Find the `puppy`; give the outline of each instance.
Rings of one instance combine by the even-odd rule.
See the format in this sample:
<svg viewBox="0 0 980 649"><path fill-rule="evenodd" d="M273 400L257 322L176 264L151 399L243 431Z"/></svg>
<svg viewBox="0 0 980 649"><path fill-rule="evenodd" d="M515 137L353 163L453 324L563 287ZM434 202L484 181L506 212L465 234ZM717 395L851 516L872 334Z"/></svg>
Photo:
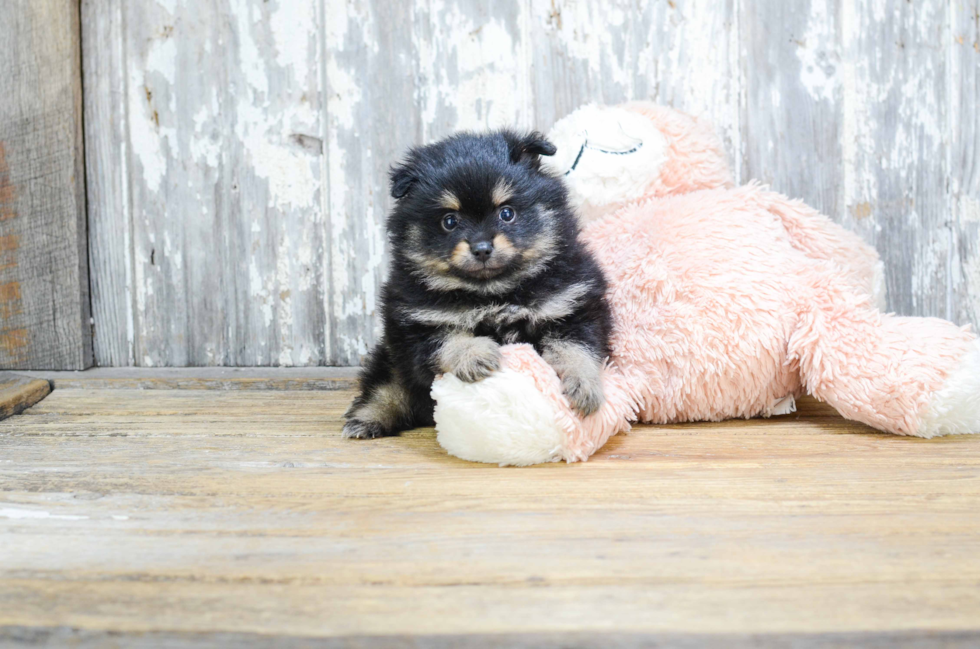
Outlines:
<svg viewBox="0 0 980 649"><path fill-rule="evenodd" d="M467 383L484 379L501 366L500 344L529 342L556 371L572 407L584 416L595 412L604 401L599 371L607 355L612 318L604 296L607 284L595 260L579 241L576 217L568 206L563 181L541 169L539 155L553 155L557 149L539 133L521 135L507 130L485 134L459 134L434 144L410 150L404 162L391 170L391 194L397 201L386 223L391 246L390 274L382 290L383 337L368 358L361 375L360 393L347 412L343 435L352 438L375 438L434 423L430 388L437 373L451 373Z"/></svg>

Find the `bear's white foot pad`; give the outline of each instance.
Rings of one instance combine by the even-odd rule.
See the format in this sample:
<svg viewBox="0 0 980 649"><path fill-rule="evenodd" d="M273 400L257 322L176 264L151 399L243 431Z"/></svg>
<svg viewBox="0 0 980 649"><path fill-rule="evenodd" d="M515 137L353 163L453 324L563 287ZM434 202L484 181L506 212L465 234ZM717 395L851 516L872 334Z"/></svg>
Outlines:
<svg viewBox="0 0 980 649"><path fill-rule="evenodd" d="M928 407L921 420L918 435L924 437L932 437L942 435L980 433L980 339L976 339L956 370L948 376L942 388L933 395Z"/></svg>
<svg viewBox="0 0 980 649"><path fill-rule="evenodd" d="M438 442L448 453L464 460L505 465L523 466L563 460L564 432L558 424L555 408L538 389L531 378L515 370L503 369L478 382L466 383L451 374L444 375L433 383L431 394L436 403L434 414Z"/></svg>

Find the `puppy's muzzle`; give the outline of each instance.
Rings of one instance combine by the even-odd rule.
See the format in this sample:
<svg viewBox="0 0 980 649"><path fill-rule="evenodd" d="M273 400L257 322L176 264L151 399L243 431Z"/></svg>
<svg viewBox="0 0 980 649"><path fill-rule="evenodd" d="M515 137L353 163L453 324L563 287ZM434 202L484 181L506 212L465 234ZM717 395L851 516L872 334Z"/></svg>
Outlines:
<svg viewBox="0 0 980 649"><path fill-rule="evenodd" d="M483 237L469 241L461 241L454 250L450 260L450 266L459 274L477 280L487 280L495 277L507 271L510 267L516 254L513 245L498 233L495 240Z"/></svg>
<svg viewBox="0 0 980 649"><path fill-rule="evenodd" d="M484 240L470 244L470 249L473 256L479 262L485 262L489 261L494 249L493 242Z"/></svg>

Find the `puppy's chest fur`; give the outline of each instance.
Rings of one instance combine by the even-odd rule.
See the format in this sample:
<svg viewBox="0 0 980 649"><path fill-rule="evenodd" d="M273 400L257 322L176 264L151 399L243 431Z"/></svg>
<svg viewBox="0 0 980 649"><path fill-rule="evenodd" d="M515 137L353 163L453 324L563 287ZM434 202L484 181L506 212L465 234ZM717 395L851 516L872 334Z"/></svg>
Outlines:
<svg viewBox="0 0 980 649"><path fill-rule="evenodd" d="M594 287L591 280L582 280L555 287L543 287L538 290L499 296L490 299L461 303L422 302L404 306L399 313L408 323L453 330L469 331L479 336L488 336L502 343L530 342L537 343L553 325L572 315L581 308Z"/></svg>

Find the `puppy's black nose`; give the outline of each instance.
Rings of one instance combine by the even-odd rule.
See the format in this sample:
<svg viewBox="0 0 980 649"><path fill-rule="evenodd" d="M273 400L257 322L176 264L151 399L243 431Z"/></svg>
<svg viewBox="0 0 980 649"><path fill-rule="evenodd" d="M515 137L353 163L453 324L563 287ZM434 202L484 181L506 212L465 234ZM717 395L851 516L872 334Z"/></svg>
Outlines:
<svg viewBox="0 0 980 649"><path fill-rule="evenodd" d="M471 251L475 258L480 261L487 261L490 257L493 251L493 244L489 241L482 241L470 244Z"/></svg>

